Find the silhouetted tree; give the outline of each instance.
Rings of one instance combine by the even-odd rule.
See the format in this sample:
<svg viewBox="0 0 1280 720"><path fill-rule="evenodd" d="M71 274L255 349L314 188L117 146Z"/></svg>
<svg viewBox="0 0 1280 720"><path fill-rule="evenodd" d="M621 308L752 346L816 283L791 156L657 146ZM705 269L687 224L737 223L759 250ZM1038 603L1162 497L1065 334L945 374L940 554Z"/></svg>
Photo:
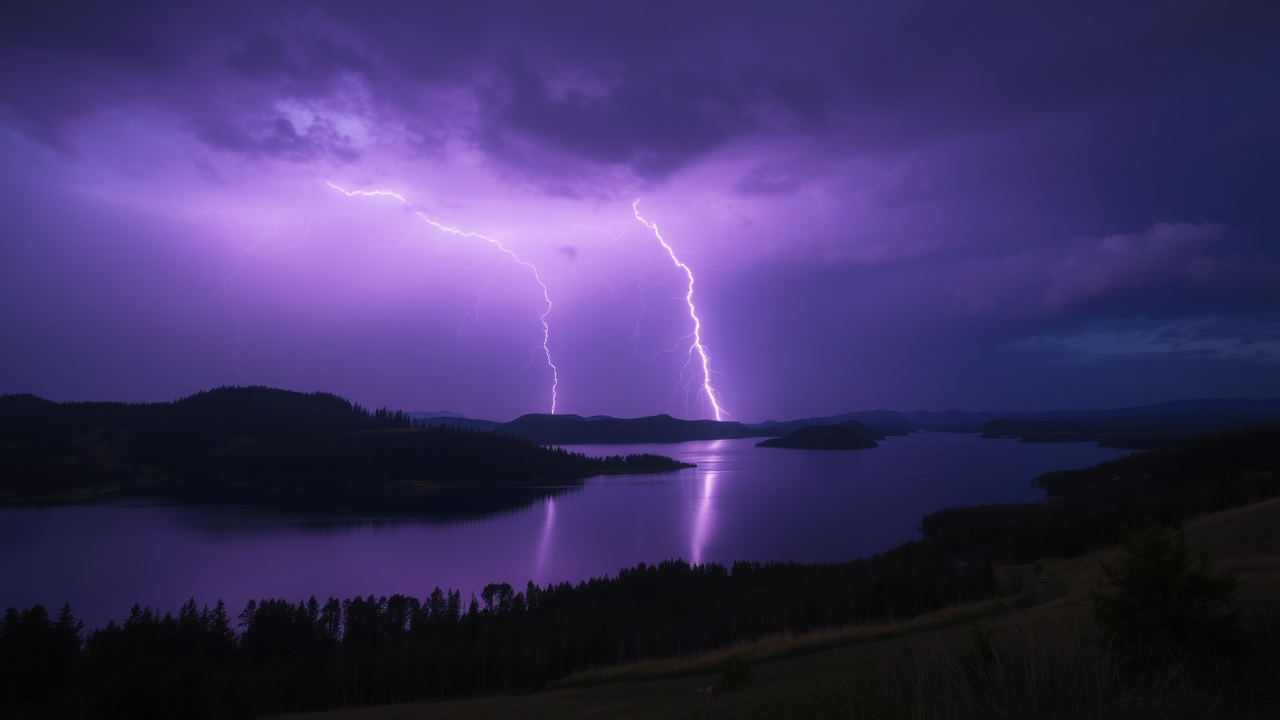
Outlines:
<svg viewBox="0 0 1280 720"><path fill-rule="evenodd" d="M1111 592L1092 592L1094 615L1106 638L1128 653L1137 653L1149 661L1188 656L1215 657L1233 654L1241 644L1239 623L1240 611L1232 605L1236 582L1233 575L1213 575L1206 558L1192 564L1182 531L1169 536L1153 525L1123 542L1124 554L1118 566L1101 565Z"/></svg>

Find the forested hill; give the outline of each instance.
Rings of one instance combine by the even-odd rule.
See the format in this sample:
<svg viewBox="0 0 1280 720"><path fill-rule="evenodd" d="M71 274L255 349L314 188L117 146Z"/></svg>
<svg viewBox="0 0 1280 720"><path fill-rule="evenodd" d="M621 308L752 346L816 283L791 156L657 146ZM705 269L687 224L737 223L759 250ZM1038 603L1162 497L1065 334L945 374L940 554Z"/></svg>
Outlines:
<svg viewBox="0 0 1280 720"><path fill-rule="evenodd" d="M878 411L823 418L813 418L784 422L771 421L748 425L733 421L681 420L665 414L636 418L617 418L606 416L583 417L578 415L527 414L505 423L467 418L418 413L421 424L448 425L494 431L544 444L562 445L577 444L613 444L672 443L689 441L782 436L800 428L817 425L846 425L868 440L884 440L886 434L903 435L908 433L905 419L898 425L890 424L895 414ZM852 416L863 415L876 420L880 425L870 428Z"/></svg>
<svg viewBox="0 0 1280 720"><path fill-rule="evenodd" d="M607 472L663 471L688 466L662 456L640 455L599 459L547 448L519 438L450 427L413 427L409 418L401 412L371 411L328 392L308 394L262 387L230 387L204 392L170 403L132 404L102 402L56 403L30 395L0 395L0 496L41 497L125 484L226 486L281 489L332 489L381 488L426 485L531 484L569 481Z"/></svg>
<svg viewBox="0 0 1280 720"><path fill-rule="evenodd" d="M585 418L575 415L528 414L495 427L496 432L547 444L608 444L671 443L698 440L731 439L777 435L776 431L751 428L736 422L722 422L710 420L680 420L665 414L631 419L604 417Z"/></svg>
<svg viewBox="0 0 1280 720"><path fill-rule="evenodd" d="M951 508L924 516L921 527L924 537L948 545L954 552L972 554L1002 562L1024 562L1047 556L1072 557L1117 543L1126 533L1152 523L1170 526L1201 515L1274 497L1280 490L1280 426L1261 426L1186 439L1175 447L1133 454L1083 469L1050 472L1036 478L1032 484L1047 491L1047 502Z"/></svg>

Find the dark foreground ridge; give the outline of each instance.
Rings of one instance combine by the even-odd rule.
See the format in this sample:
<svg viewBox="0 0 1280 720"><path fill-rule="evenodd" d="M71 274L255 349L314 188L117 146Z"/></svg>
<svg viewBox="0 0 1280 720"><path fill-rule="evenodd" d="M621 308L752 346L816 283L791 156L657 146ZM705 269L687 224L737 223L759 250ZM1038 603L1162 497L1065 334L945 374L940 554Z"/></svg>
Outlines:
<svg viewBox="0 0 1280 720"><path fill-rule="evenodd" d="M769 636L908 618L959 604L1002 597L1015 603L1038 602L1013 560L1076 556L1115 543L1125 531L1246 504L1276 495L1280 463L1280 428L1261 428L1202 437L1171 450L1148 452L1085 470L1045 475L1037 481L1051 492L1050 503L960 508L926 517L925 537L871 558L836 564L751 563L691 565L679 560L625 569L616 577L519 589L506 584L488 585L477 599L438 589L423 599L402 596L298 601L271 599L249 603L239 615L238 634L225 607L199 608L192 602L172 614L135 606L125 621L86 633L66 606L54 617L42 607L7 611L0 625L0 713L16 717L228 717L532 691L577 672L633 662L693 655ZM978 627L972 646L990 661L990 641Z"/></svg>
<svg viewBox="0 0 1280 720"><path fill-rule="evenodd" d="M273 490L383 490L395 488L566 483L605 473L666 471L690 466L662 456L648 454L594 458L503 435L444 426L416 427L402 412L372 411L329 393L308 394L262 387L223 387L169 403L131 404L103 402L56 403L29 395L0 395L0 498L11 500L49 499L100 490L126 488L136 492L163 492L181 488Z"/></svg>
<svg viewBox="0 0 1280 720"><path fill-rule="evenodd" d="M853 428L843 425L812 425L795 430L782 437L772 439L757 443L757 447L765 447L818 450L847 450L866 449L878 447L876 442L860 434Z"/></svg>

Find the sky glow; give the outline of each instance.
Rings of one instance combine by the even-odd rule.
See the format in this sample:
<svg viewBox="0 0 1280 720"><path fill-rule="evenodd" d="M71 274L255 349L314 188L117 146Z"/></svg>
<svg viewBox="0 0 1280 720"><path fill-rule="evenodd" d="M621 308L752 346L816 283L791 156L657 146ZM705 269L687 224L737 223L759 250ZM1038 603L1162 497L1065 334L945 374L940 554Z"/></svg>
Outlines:
<svg viewBox="0 0 1280 720"><path fill-rule="evenodd" d="M454 5L304 1L264 5L234 0L205 8L162 3L14 4L0 12L0 392L28 392L59 400L165 401L221 385L258 384L338 393L369 407L453 411L502 421L533 412L765 420L873 409L1084 409L1146 404L1186 397L1280 397L1280 9L1267 4L1154 3L940 7L925 3L876 4L479 2Z"/></svg>

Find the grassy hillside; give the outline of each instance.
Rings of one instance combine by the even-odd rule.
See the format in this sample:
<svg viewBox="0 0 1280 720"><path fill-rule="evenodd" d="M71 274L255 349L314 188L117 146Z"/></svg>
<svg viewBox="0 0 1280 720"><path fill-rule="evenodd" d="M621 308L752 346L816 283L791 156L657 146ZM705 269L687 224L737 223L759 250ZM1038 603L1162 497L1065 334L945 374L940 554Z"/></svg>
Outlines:
<svg viewBox="0 0 1280 720"><path fill-rule="evenodd" d="M1217 571L1237 573L1237 598L1251 642L1251 654L1236 668L1215 677L1214 671L1178 666L1141 674L1127 673L1107 651L1091 615L1090 593L1103 583L1101 563L1115 563L1121 552L1115 548L1067 560L1049 560L1002 569L1002 582L1022 584L1022 591L1011 599L980 603L922 616L905 623L870 625L798 636L776 636L707 655L612 668L568 677L541 693L281 716L290 720L408 720L412 718L624 718L993 717L1169 717L1276 718L1280 703L1280 500L1269 501L1196 519L1185 526L1187 542L1193 553L1209 558ZM735 678L751 680L735 691L721 687Z"/></svg>

